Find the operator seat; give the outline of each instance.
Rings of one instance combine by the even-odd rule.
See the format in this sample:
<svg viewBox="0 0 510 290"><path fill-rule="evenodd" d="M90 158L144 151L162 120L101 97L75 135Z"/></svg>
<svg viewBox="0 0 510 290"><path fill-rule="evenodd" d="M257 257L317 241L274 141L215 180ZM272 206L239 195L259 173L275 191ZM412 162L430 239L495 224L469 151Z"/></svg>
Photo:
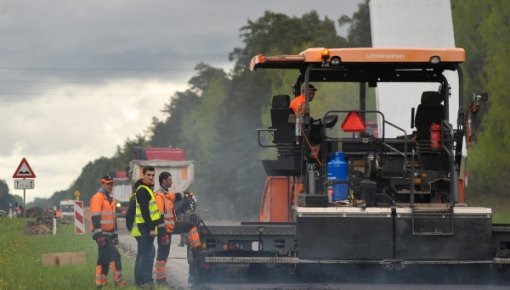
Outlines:
<svg viewBox="0 0 510 290"><path fill-rule="evenodd" d="M272 100L272 107L270 111L271 119L271 125L270 129L275 129L273 136L273 143L275 143L277 154L277 160L262 160L262 163L268 176L298 176L301 174L300 170L302 167L300 155L301 147L295 144L295 123L289 122L289 117L294 117L294 112L289 108L290 102L290 97L287 95L275 95Z"/></svg>
<svg viewBox="0 0 510 290"><path fill-rule="evenodd" d="M430 128L433 123L440 124L444 118L445 110L442 104L443 99L440 93L435 91L426 91L422 93L421 104L418 106L415 118L415 126L417 130L416 141L417 139L417 150L422 168L426 170L443 171L449 171L449 163L447 158L439 153L442 151L431 150L430 145Z"/></svg>
<svg viewBox="0 0 510 290"><path fill-rule="evenodd" d="M291 108L289 108L290 102L290 97L287 95L277 95L272 98L271 119L271 128L276 130L274 133L274 138L273 143L278 144L293 143L294 139L295 124L289 122L289 116L294 114Z"/></svg>
<svg viewBox="0 0 510 290"><path fill-rule="evenodd" d="M421 104L417 108L415 119L415 126L417 130L417 134L416 139L420 141L421 140L430 140L430 127L433 123L440 124L444 118L444 106L441 104L443 100L441 94L435 91L426 91L422 93Z"/></svg>

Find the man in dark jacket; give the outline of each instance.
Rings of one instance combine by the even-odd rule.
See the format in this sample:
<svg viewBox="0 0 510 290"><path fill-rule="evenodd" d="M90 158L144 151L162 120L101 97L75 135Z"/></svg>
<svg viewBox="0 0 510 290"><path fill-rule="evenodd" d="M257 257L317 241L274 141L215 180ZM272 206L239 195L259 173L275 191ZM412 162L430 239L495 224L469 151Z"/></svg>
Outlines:
<svg viewBox="0 0 510 290"><path fill-rule="evenodd" d="M138 248L134 271L135 277L135 283L139 286L147 286L151 287L153 283L152 274L153 265L155 257L154 239L157 234L163 243L170 243L167 235L163 218L158 209L152 188L154 184L155 169L152 167L143 167L143 179L136 188L132 199L135 205L134 215L134 219L132 218L133 210L128 210L126 219L129 230L131 220L134 220L130 232L136 239L138 243Z"/></svg>

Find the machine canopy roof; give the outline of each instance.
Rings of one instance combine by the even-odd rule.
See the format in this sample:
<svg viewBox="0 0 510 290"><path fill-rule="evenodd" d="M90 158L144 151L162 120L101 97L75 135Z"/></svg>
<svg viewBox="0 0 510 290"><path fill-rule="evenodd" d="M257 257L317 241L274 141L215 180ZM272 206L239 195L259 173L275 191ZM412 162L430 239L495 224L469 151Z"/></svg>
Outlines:
<svg viewBox="0 0 510 290"><path fill-rule="evenodd" d="M441 49L433 48L330 48L310 48L296 55L267 56L260 54L253 57L250 64L250 69L255 70L259 68L290 68L299 69L307 66L308 64L330 62L334 59L340 60L337 66L348 66L368 64L376 65L383 64L396 67L415 68L433 67L446 69L453 64L458 64L465 61L465 51L461 48L445 48ZM432 62L433 58L436 62Z"/></svg>

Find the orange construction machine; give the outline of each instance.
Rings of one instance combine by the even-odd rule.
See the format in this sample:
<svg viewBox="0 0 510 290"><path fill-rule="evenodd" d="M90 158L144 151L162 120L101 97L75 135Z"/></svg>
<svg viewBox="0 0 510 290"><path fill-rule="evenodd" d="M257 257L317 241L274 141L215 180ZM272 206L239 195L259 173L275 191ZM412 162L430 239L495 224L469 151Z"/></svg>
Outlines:
<svg viewBox="0 0 510 290"><path fill-rule="evenodd" d="M342 281L397 278L415 282L430 281L483 282L498 275L494 269L506 269L510 259L510 226L492 224L491 208L467 206L463 201L463 187L459 179L466 119L462 93L463 78L460 66L465 60L465 51L461 48L430 49L403 48L311 48L296 55L265 56L257 55L251 59L251 70L268 69L294 70L297 76L294 86L295 95L306 94L301 109L296 113L289 108L291 99L288 95L276 95L272 100L270 128L258 130L259 145L276 149L276 159L262 161L267 178L260 208L260 221L230 226L210 226L201 228L201 238L205 248L195 259L191 274L203 282L227 275L225 269L245 267L249 277L292 277L304 280ZM303 88L319 88L320 99L328 99L327 108L319 120L311 118L310 91ZM384 91L390 94L385 112L372 102ZM399 113L404 99L413 101L415 105L404 109L404 114ZM458 90L450 90L453 84L458 85Z"/></svg>

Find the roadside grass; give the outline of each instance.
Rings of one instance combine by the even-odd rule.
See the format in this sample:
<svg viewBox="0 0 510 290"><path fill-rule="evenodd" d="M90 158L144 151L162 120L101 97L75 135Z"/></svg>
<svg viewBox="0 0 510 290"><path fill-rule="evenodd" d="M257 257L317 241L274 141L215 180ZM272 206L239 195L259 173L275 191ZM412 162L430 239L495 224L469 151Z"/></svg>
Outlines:
<svg viewBox="0 0 510 290"><path fill-rule="evenodd" d="M90 234L80 235L74 234L74 227L70 225L58 225L57 235L24 235L27 219L19 218L10 219L6 217L0 217L0 289L48 289L57 290L70 289L95 289L95 270L97 255L97 247ZM80 265L52 266L42 266L41 259L42 254L61 252L78 252L85 251L86 259L86 264ZM134 265L134 259L122 254L123 275L127 285L120 289L137 289L134 285L133 271ZM110 273L108 279L108 287L114 288L113 280ZM159 287L155 289L168 289Z"/></svg>
<svg viewBox="0 0 510 290"><path fill-rule="evenodd" d="M467 199L468 206L479 206L492 208L493 216L493 224L510 224L510 199L505 199L500 196L487 195L483 197L472 197Z"/></svg>

